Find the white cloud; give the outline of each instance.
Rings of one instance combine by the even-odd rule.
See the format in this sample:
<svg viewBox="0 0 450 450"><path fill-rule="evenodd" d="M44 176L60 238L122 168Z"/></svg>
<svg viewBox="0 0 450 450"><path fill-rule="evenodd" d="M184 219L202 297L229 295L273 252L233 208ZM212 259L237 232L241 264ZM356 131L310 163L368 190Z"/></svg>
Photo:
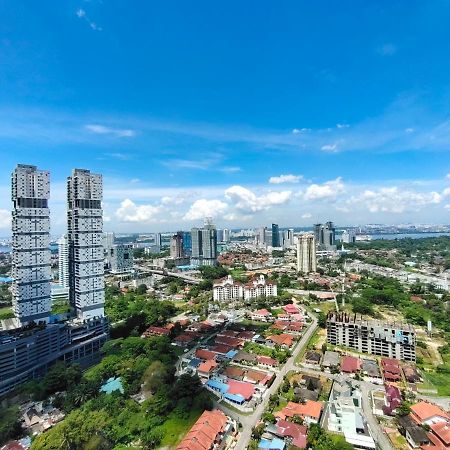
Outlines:
<svg viewBox="0 0 450 450"><path fill-rule="evenodd" d="M0 229L10 229L11 227L11 214L8 210L0 209Z"/></svg>
<svg viewBox="0 0 450 450"><path fill-rule="evenodd" d="M322 184L311 184L306 190L304 194L304 200L313 200L334 199L340 194L345 191L345 187L341 177L339 177L334 180L328 181Z"/></svg>
<svg viewBox="0 0 450 450"><path fill-rule="evenodd" d="M385 56L393 56L397 51L397 46L391 43L386 43L377 48L377 51L380 55Z"/></svg>
<svg viewBox="0 0 450 450"><path fill-rule="evenodd" d="M450 180L450 174L449 172L446 176L446 179Z"/></svg>
<svg viewBox="0 0 450 450"><path fill-rule="evenodd" d="M413 128L409 127L411 128L407 128L406 127L405 132L409 134L409 133L413 133L415 131L414 128Z"/></svg>
<svg viewBox="0 0 450 450"><path fill-rule="evenodd" d="M101 27L97 24L91 20L89 18L85 10L81 8L79 8L75 13L78 18L84 20L90 27L92 29L95 31L102 31L102 27Z"/></svg>
<svg viewBox="0 0 450 450"><path fill-rule="evenodd" d="M292 191L272 191L262 196L258 196L248 189L238 185L233 185L225 191L225 197L232 202L235 208L241 212L248 214L249 213L253 213L267 209L274 205L280 205L288 202L292 195Z"/></svg>
<svg viewBox="0 0 450 450"><path fill-rule="evenodd" d="M322 151L331 152L336 152L337 150L337 144L325 144L327 145L323 145L321 148Z"/></svg>
<svg viewBox="0 0 450 450"><path fill-rule="evenodd" d="M443 198L444 197L446 197L450 196L450 187L446 188L445 188L442 193Z"/></svg>
<svg viewBox="0 0 450 450"><path fill-rule="evenodd" d="M339 123L335 126L339 129L345 128L349 128L351 126L348 124L341 124Z"/></svg>
<svg viewBox="0 0 450 450"><path fill-rule="evenodd" d="M269 182L271 184L294 183L298 183L302 178L302 176L297 176L295 175L289 174L287 175L283 175L270 177Z"/></svg>
<svg viewBox="0 0 450 450"><path fill-rule="evenodd" d="M444 207L445 209L450 210L450 204L446 204Z"/></svg>
<svg viewBox="0 0 450 450"><path fill-rule="evenodd" d="M109 135L117 137L133 137L137 134L134 130L128 129L123 129L113 128L97 124L89 124L85 125L85 129L94 134L105 135Z"/></svg>
<svg viewBox="0 0 450 450"><path fill-rule="evenodd" d="M376 213L383 212L400 214L406 211L419 211L422 207L434 204L439 204L442 200L442 195L435 191L429 192L419 192L408 190L403 190L395 186L391 187L387 187L376 190L366 190L361 194L350 198L347 202L350 205L360 205L366 208L369 212Z"/></svg>
<svg viewBox="0 0 450 450"><path fill-rule="evenodd" d="M297 129L299 128L295 128L291 130L292 134L298 134L310 132L312 130L309 128L305 128Z"/></svg>
<svg viewBox="0 0 450 450"><path fill-rule="evenodd" d="M306 213L302 214L301 218L306 219L308 219L312 218L312 214L310 213Z"/></svg>
<svg viewBox="0 0 450 450"><path fill-rule="evenodd" d="M220 169L220 170L225 173L233 173L240 172L241 170L241 168L236 166L230 166Z"/></svg>
<svg viewBox="0 0 450 450"><path fill-rule="evenodd" d="M185 215L184 214L183 220L192 221L203 219L206 217L216 217L221 216L225 213L229 206L226 203L216 199L209 200L205 199L200 199L195 201Z"/></svg>
<svg viewBox="0 0 450 450"><path fill-rule="evenodd" d="M161 211L161 206L147 205L136 205L133 201L129 199L124 199L121 203L115 214L117 218L121 221L126 222L153 222L157 220L156 217Z"/></svg>

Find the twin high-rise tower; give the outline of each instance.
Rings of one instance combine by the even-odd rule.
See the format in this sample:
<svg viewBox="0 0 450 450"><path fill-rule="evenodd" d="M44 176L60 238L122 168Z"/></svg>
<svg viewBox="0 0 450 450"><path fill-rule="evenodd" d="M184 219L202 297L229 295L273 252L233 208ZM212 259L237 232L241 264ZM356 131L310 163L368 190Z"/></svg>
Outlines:
<svg viewBox="0 0 450 450"><path fill-rule="evenodd" d="M48 201L50 197L50 172L38 170L36 166L19 164L12 174L12 190L13 212L12 216L13 284L13 305L16 319L23 325L32 322L48 322L51 310L50 291L51 274L50 259L50 213L48 207ZM69 272L63 274L63 281L70 287L70 301L79 319L87 319L104 316L104 294L102 228L102 177L87 170L75 169L67 181L67 237L61 247L65 253L60 256L68 259Z"/></svg>

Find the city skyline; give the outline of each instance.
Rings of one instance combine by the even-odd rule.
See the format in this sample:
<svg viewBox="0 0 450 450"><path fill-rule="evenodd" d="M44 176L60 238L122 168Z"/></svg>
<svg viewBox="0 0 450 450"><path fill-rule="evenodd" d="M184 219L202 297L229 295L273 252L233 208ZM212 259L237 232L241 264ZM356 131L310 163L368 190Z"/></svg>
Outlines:
<svg viewBox="0 0 450 450"><path fill-rule="evenodd" d="M101 2L37 5L15 2L4 6L0 54L8 63L0 76L3 88L0 100L0 139L2 162L0 169L0 235L7 235L10 227L9 173L20 162L50 169L53 189L49 204L53 217L52 234L64 233L65 200L64 191L65 177L72 167L87 167L104 175L105 231L138 232L189 229L210 215L221 228L247 227L274 222L283 226L303 226L332 219L335 223L446 223L450 209L450 173L448 103L450 66L445 57L450 32L445 25L450 17L450 6L442 1L437 6L413 1L406 11L401 5L337 4L323 6L289 1L282 9L265 3L256 8L236 3L199 6L194 14L186 4L174 9L166 5L143 5L133 10L122 4L106 5Z"/></svg>

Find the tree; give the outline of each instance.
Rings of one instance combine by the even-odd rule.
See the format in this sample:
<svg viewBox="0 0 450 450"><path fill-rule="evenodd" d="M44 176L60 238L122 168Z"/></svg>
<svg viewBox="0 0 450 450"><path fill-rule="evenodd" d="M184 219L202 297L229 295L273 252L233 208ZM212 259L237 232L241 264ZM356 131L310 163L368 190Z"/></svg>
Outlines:
<svg viewBox="0 0 450 450"><path fill-rule="evenodd" d="M325 342L322 344L321 351L322 349L322 353L325 353L327 350L327 344Z"/></svg>
<svg viewBox="0 0 450 450"><path fill-rule="evenodd" d="M136 292L138 295L142 295L146 294L147 290L147 286L145 284L141 284L137 287Z"/></svg>
<svg viewBox="0 0 450 450"><path fill-rule="evenodd" d="M265 425L266 424L262 423L253 428L252 431L252 437L257 440L259 441L260 440L263 433L264 433Z"/></svg>
<svg viewBox="0 0 450 450"><path fill-rule="evenodd" d="M401 416L405 416L411 413L411 405L409 402L403 401L402 402L396 409L396 414L401 417Z"/></svg>
<svg viewBox="0 0 450 450"><path fill-rule="evenodd" d="M142 377L142 381L145 389L154 393L161 385L165 384L169 374L167 367L160 361L154 361L147 369Z"/></svg>
<svg viewBox="0 0 450 450"><path fill-rule="evenodd" d="M19 419L19 409L15 406L5 408L0 408L0 445L11 439L19 437L22 432L21 425Z"/></svg>

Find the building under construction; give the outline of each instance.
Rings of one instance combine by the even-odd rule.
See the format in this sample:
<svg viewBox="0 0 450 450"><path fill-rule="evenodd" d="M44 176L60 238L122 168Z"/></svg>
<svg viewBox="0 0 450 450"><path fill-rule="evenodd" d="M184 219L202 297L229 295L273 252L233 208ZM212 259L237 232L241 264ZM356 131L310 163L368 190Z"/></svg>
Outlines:
<svg viewBox="0 0 450 450"><path fill-rule="evenodd" d="M376 320L364 320L359 316L353 314L330 312L327 317L327 341L329 344L348 347L362 353L370 354L407 361L416 361L416 341L414 328L411 325L403 323L387 323Z"/></svg>

